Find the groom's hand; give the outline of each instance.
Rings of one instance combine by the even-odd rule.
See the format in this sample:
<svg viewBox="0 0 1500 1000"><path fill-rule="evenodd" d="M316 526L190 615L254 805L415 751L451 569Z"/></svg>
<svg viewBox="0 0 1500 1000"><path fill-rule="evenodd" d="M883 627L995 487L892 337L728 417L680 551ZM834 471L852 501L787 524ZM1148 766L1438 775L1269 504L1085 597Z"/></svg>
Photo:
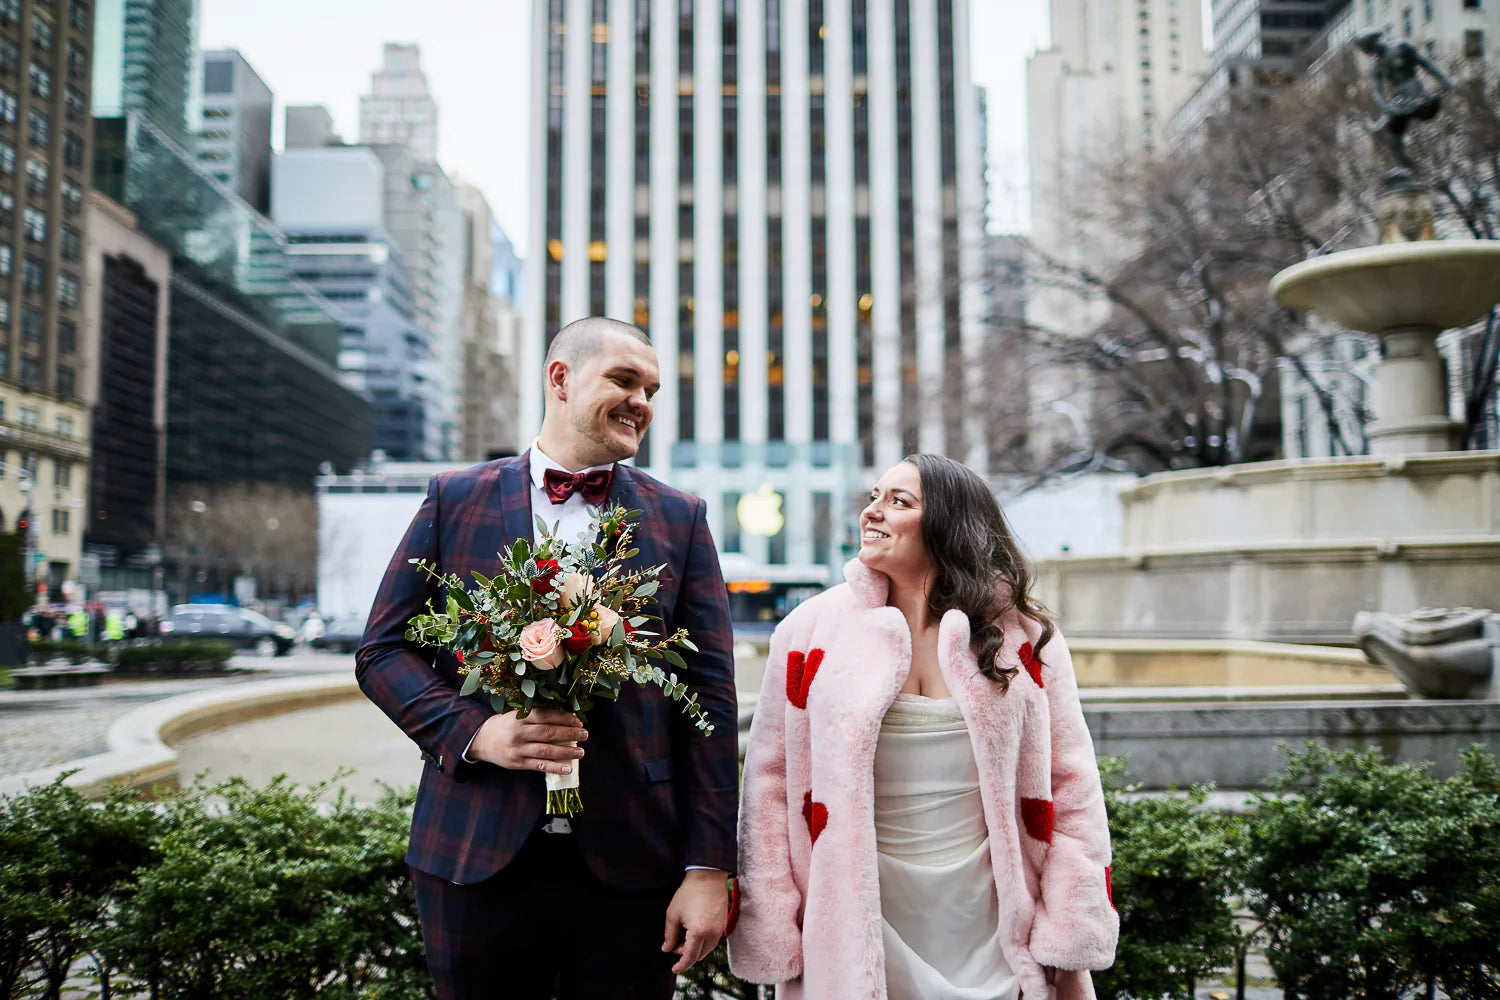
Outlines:
<svg viewBox="0 0 1500 1000"><path fill-rule="evenodd" d="M683 973L711 952L723 934L727 921L728 909L727 874L722 870L696 869L687 871L667 910L664 939L661 951L677 953L680 957L671 969L675 975Z"/></svg>
<svg viewBox="0 0 1500 1000"><path fill-rule="evenodd" d="M504 768L516 770L534 770L557 774L571 773L573 761L583 756L583 749L568 744L585 740L588 735L577 716L557 710L537 708L524 719L517 719L514 711L492 716L480 727L469 748L468 755L472 759L488 762Z"/></svg>

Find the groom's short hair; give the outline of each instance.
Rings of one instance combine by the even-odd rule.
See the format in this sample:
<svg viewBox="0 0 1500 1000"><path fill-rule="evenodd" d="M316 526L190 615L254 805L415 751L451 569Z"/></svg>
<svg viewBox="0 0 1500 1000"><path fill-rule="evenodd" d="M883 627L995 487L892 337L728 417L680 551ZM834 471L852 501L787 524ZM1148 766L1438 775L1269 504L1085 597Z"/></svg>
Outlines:
<svg viewBox="0 0 1500 1000"><path fill-rule="evenodd" d="M544 371L556 360L562 361L575 371L585 360L598 351L605 336L611 333L618 333L630 336L644 344L651 346L650 338L637 327L625 322L604 317L586 317L568 324L559 331L549 348L544 361Z"/></svg>

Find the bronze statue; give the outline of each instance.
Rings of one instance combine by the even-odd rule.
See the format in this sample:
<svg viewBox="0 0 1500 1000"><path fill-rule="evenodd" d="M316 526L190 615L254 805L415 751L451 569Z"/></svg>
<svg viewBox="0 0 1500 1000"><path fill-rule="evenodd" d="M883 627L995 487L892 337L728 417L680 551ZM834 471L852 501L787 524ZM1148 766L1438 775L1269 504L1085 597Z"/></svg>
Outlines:
<svg viewBox="0 0 1500 1000"><path fill-rule="evenodd" d="M1372 73L1374 100L1383 117L1373 128L1381 135L1397 166L1386 176L1391 190L1414 187L1415 168L1404 149L1404 134L1411 119L1429 120L1437 115L1443 98L1452 88L1452 84L1437 66L1408 41L1386 42L1380 29L1371 29L1356 37L1357 46L1374 59ZM1425 70L1437 84L1436 90L1428 91L1420 75Z"/></svg>

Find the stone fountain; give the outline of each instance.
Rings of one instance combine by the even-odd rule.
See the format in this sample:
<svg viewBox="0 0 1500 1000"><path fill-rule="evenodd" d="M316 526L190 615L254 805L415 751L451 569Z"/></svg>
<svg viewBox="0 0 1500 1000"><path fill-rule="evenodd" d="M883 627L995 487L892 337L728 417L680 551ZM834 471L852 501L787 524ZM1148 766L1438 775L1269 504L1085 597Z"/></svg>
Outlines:
<svg viewBox="0 0 1500 1000"><path fill-rule="evenodd" d="M1500 451L1459 451L1465 427L1450 417L1443 365L1434 343L1442 332L1481 320L1500 299L1500 241L1434 240L1433 201L1402 146L1409 124L1434 118L1450 85L1440 71L1407 42L1385 43L1378 32L1360 36L1359 46L1374 57L1375 102L1384 115L1378 130L1395 163L1378 197L1381 244L1333 253L1296 264L1275 276L1270 289L1283 304L1379 338L1378 403L1369 456L1278 461L1153 475L1123 492L1123 555L1041 560L1037 577L1039 598L1057 614L1075 645L1127 649L1156 668L1177 644L1193 643L1227 661L1243 650L1264 657L1272 651L1355 646L1402 684L1380 690L1315 692L1319 669L1270 682L1282 697L1214 689L1206 670L1196 682L1201 704L1172 702L1163 688L1085 702L1097 749L1130 754L1131 776L1148 787L1212 780L1222 788L1249 788L1275 764L1275 742L1312 739L1330 746L1381 746L1393 760L1436 761L1439 774L1452 768L1460 748L1477 741L1500 753L1500 617L1490 612L1500 598ZM1264 684L1271 674L1258 666L1253 676Z"/></svg>

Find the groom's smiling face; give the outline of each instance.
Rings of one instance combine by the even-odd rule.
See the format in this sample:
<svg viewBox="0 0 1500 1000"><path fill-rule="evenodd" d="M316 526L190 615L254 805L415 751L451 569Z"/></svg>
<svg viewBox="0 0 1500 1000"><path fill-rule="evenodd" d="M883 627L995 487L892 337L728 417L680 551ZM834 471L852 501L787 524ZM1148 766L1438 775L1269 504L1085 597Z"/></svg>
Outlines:
<svg viewBox="0 0 1500 1000"><path fill-rule="evenodd" d="M571 431L588 465L600 465L634 456L653 418L652 398L660 387L658 360L653 348L626 334L610 332L601 336L597 349L584 358L570 374L566 405L567 414L566 425Z"/></svg>

